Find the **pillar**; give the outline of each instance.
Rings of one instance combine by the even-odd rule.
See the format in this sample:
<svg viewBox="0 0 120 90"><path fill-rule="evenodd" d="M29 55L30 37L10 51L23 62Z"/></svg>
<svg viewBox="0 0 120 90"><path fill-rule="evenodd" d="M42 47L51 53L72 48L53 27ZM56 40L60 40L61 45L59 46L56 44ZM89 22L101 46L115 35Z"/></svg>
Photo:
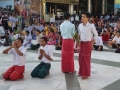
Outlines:
<svg viewBox="0 0 120 90"><path fill-rule="evenodd" d="M92 9L92 7L91 0L88 0L88 12L91 13Z"/></svg>
<svg viewBox="0 0 120 90"><path fill-rule="evenodd" d="M69 12L72 16L74 13L74 5L73 4L69 4Z"/></svg>
<svg viewBox="0 0 120 90"><path fill-rule="evenodd" d="M102 0L102 14L105 14L105 0Z"/></svg>
<svg viewBox="0 0 120 90"><path fill-rule="evenodd" d="M42 18L42 0L40 0L40 18Z"/></svg>
<svg viewBox="0 0 120 90"><path fill-rule="evenodd" d="M105 6L106 4L105 8L105 12L107 12L107 0L104 1L106 1L105 4L106 2Z"/></svg>
<svg viewBox="0 0 120 90"><path fill-rule="evenodd" d="M57 16L57 5L55 3L55 13Z"/></svg>

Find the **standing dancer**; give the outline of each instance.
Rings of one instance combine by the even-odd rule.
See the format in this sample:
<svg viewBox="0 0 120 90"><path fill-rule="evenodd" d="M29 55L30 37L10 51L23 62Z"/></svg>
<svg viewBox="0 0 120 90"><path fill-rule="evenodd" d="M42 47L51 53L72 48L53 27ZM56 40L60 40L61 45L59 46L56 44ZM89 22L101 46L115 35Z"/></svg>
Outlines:
<svg viewBox="0 0 120 90"><path fill-rule="evenodd" d="M91 69L90 65L91 53L92 49L92 45L94 41L94 40L98 35L96 30L94 26L93 25L89 23L90 15L90 13L86 12L84 13L82 13L82 15L81 19L83 23L79 25L78 30L80 37L80 44L79 59L79 66L80 66L78 75L82 77L82 79L88 78L90 75L90 67ZM93 38L94 35L94 39Z"/></svg>
<svg viewBox="0 0 120 90"><path fill-rule="evenodd" d="M61 62L62 66L62 72L67 73L74 73L74 43L73 36L75 33L75 28L74 23L73 25L70 21L70 14L69 13L65 13L64 17L65 21L60 25L60 29L63 40L62 41L62 58Z"/></svg>

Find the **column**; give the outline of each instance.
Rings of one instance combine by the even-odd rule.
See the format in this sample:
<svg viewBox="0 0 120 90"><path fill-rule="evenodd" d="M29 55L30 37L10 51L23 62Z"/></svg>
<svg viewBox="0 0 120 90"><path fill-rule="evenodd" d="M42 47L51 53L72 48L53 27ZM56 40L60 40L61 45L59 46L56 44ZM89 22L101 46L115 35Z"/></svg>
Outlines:
<svg viewBox="0 0 120 90"><path fill-rule="evenodd" d="M105 0L102 0L102 14L105 14Z"/></svg>
<svg viewBox="0 0 120 90"><path fill-rule="evenodd" d="M42 18L42 1L40 0L40 18Z"/></svg>
<svg viewBox="0 0 120 90"><path fill-rule="evenodd" d="M88 12L91 13L92 9L91 0L88 0Z"/></svg>
<svg viewBox="0 0 120 90"><path fill-rule="evenodd" d="M105 8L105 12L107 13L107 0L106 0L105 4L106 2L105 6L106 4Z"/></svg>
<svg viewBox="0 0 120 90"><path fill-rule="evenodd" d="M57 5L55 3L55 13L57 16Z"/></svg>
<svg viewBox="0 0 120 90"><path fill-rule="evenodd" d="M73 4L69 4L69 12L72 16L74 13L74 5Z"/></svg>

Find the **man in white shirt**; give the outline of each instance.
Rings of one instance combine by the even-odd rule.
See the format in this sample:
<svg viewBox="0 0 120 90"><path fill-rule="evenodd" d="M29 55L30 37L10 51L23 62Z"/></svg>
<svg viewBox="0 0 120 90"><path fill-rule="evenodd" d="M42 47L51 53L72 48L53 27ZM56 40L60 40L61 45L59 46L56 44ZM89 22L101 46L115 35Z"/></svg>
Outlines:
<svg viewBox="0 0 120 90"><path fill-rule="evenodd" d="M25 68L25 63L26 53L26 49L23 47L22 46L23 40L20 38L18 38L13 44L12 46L8 48L3 51L3 54L12 54L13 56L13 66L8 69L4 74L3 77L5 80L9 80L9 79L13 81L24 78L24 75L23 75Z"/></svg>
<svg viewBox="0 0 120 90"><path fill-rule="evenodd" d="M75 20L76 24L75 22L76 25L79 24L79 17L76 13Z"/></svg>
<svg viewBox="0 0 120 90"><path fill-rule="evenodd" d="M39 48L38 52L39 56L38 59L41 60L41 63L35 67L31 73L32 78L33 77L44 78L49 74L49 71L51 67L51 62L53 59L53 53L49 46L47 44L47 38L45 37L41 37L40 42L41 47Z"/></svg>
<svg viewBox="0 0 120 90"><path fill-rule="evenodd" d="M91 73L90 68L90 61L91 57L92 45L94 41L95 38L98 36L97 32L94 26L89 23L90 15L91 14L87 12L83 12L85 13L82 13L82 15L81 19L83 23L80 24L78 28L78 30L80 37L80 48L79 52L80 50L79 55L79 71L78 76L81 76L82 78L83 79L88 78L90 75L90 71ZM94 39L92 38L94 37Z"/></svg>
<svg viewBox="0 0 120 90"><path fill-rule="evenodd" d="M74 25L74 16L71 16L71 21Z"/></svg>
<svg viewBox="0 0 120 90"><path fill-rule="evenodd" d="M52 14L50 18L50 23L55 23L55 20Z"/></svg>

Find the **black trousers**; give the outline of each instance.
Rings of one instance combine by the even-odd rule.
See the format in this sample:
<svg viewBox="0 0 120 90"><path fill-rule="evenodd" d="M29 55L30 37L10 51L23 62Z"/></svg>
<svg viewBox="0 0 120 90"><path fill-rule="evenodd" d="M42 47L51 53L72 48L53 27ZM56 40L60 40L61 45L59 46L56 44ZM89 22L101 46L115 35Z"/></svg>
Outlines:
<svg viewBox="0 0 120 90"><path fill-rule="evenodd" d="M112 47L112 48L116 49L117 47L113 42ZM120 44L116 44L119 46L120 48Z"/></svg>
<svg viewBox="0 0 120 90"><path fill-rule="evenodd" d="M31 48L33 50L37 50L40 46L40 44L33 45L32 43Z"/></svg>
<svg viewBox="0 0 120 90"><path fill-rule="evenodd" d="M92 46L96 49L94 50L99 50L97 49L101 46L94 45ZM103 51L103 45L100 49L100 51Z"/></svg>

